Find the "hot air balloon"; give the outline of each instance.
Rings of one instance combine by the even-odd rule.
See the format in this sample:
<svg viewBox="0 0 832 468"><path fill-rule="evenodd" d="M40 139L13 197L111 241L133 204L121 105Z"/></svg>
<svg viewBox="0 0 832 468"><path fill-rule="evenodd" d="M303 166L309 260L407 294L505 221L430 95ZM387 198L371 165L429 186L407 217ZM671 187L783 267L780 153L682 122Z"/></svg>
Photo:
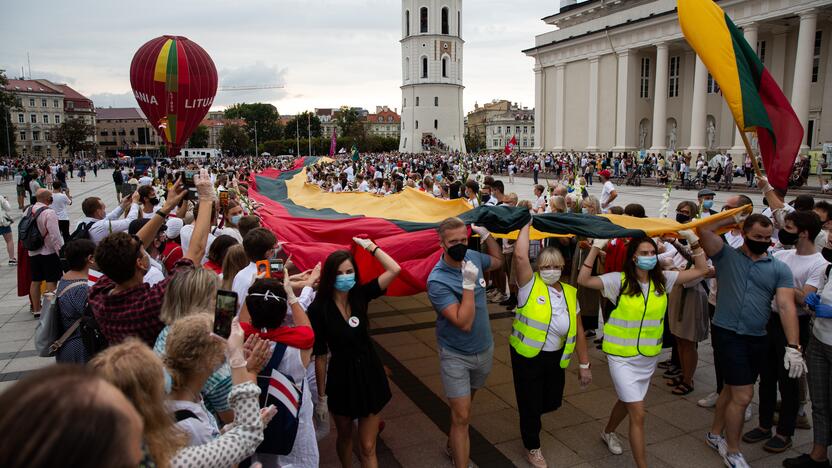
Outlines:
<svg viewBox="0 0 832 468"><path fill-rule="evenodd" d="M178 155L180 149L200 123L210 109L217 91L218 79L215 66L209 55L197 44L184 37L166 35L148 41L136 52L131 63L130 76L132 89L137 102L147 118L166 144L171 157Z"/></svg>

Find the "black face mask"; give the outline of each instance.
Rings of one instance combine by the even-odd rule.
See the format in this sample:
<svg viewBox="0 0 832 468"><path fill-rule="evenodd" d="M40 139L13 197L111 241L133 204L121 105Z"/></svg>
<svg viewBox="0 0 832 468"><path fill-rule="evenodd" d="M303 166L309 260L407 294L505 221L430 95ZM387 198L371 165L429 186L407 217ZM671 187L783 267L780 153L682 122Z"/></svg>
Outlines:
<svg viewBox="0 0 832 468"><path fill-rule="evenodd" d="M447 254L455 261L459 262L464 260L467 249L467 245L463 244L457 244L453 246L446 249Z"/></svg>
<svg viewBox="0 0 832 468"><path fill-rule="evenodd" d="M781 244L786 245L796 245L799 238L799 233L792 233L783 229L778 232L778 237Z"/></svg>
<svg viewBox="0 0 832 468"><path fill-rule="evenodd" d="M752 240L744 237L744 243L753 254L757 255L761 255L767 251L771 244L770 242Z"/></svg>
<svg viewBox="0 0 832 468"><path fill-rule="evenodd" d="M160 201L159 198L155 197L147 200L153 205L158 205Z"/></svg>
<svg viewBox="0 0 832 468"><path fill-rule="evenodd" d="M677 213L676 216L676 221L683 224L688 222L692 219L689 216L682 213Z"/></svg>

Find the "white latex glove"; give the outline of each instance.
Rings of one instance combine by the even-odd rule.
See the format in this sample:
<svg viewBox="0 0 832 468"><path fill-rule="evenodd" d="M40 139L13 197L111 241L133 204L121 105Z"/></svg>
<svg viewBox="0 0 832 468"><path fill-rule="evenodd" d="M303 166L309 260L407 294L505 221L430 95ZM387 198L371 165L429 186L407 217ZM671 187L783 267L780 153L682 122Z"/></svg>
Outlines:
<svg viewBox="0 0 832 468"><path fill-rule="evenodd" d="M463 289L474 290L478 279L478 275L479 271L477 267L473 262L467 261L462 261L462 276L463 278L462 283Z"/></svg>
<svg viewBox="0 0 832 468"><path fill-rule="evenodd" d="M472 224L471 227L472 231L478 235L481 239L483 241L487 239L490 234L490 233L486 228Z"/></svg>
<svg viewBox="0 0 832 468"><path fill-rule="evenodd" d="M328 409L328 398L325 394L324 396L320 396L316 405L314 405L314 414L315 418L320 424L324 424L328 423L328 418L329 414Z"/></svg>
<svg viewBox="0 0 832 468"><path fill-rule="evenodd" d="M696 244L699 242L699 238L693 230L688 229L678 231L679 235L687 240L689 246L690 245Z"/></svg>
<svg viewBox="0 0 832 468"><path fill-rule="evenodd" d="M267 407L261 408L260 413L261 420L264 426L268 425L269 423L278 412L276 405L270 405Z"/></svg>
<svg viewBox="0 0 832 468"><path fill-rule="evenodd" d="M603 250L607 245L609 241L609 239L594 239L592 243L592 247L595 247L599 249L599 250Z"/></svg>
<svg viewBox="0 0 832 468"><path fill-rule="evenodd" d="M286 295L287 302L290 306L295 303L299 302L299 301L295 294L291 283L290 276L288 273L289 269L292 265L291 260L291 254L284 265L283 287Z"/></svg>
<svg viewBox="0 0 832 468"><path fill-rule="evenodd" d="M801 352L793 348L787 347L785 348L784 363L784 368L789 371L789 378L798 378L807 373L808 372L806 363Z"/></svg>
<svg viewBox="0 0 832 468"><path fill-rule="evenodd" d="M364 249L369 251L369 247L372 245L372 241L368 239L353 237L353 241L360 247Z"/></svg>

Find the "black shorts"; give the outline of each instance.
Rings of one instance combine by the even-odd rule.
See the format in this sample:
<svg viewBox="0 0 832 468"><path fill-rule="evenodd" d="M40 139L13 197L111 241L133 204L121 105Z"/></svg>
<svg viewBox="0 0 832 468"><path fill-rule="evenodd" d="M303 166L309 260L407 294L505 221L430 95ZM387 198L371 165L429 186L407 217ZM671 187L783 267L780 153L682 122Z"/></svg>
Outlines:
<svg viewBox="0 0 832 468"><path fill-rule="evenodd" d="M754 385L758 378L762 366L766 364L768 341L766 336L741 335L727 329L713 325L711 337L714 349L714 361L724 379L725 384L735 386Z"/></svg>
<svg viewBox="0 0 832 468"><path fill-rule="evenodd" d="M56 283L62 275L60 259L56 253L49 255L36 255L29 258L30 263L31 279L34 282L45 281L49 283Z"/></svg>

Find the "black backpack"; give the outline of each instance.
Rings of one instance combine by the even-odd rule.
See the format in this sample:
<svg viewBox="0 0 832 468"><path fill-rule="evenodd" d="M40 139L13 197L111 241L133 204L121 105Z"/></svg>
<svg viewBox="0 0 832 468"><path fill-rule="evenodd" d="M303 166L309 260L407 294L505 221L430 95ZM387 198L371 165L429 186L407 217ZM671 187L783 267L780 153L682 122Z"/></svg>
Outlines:
<svg viewBox="0 0 832 468"><path fill-rule="evenodd" d="M37 219L44 210L49 208L45 206L38 209L33 215L32 211L32 207L30 207L27 213L21 219L18 226L18 236L24 248L30 251L38 250L44 246L44 239L37 225Z"/></svg>
<svg viewBox="0 0 832 468"><path fill-rule="evenodd" d="M80 239L91 239L89 231L92 226L97 221L91 221L87 223L82 223L77 226L75 230L69 237L69 241L72 241Z"/></svg>
<svg viewBox="0 0 832 468"><path fill-rule="evenodd" d="M80 319L79 329L79 333L84 347L87 352L90 359L108 347L108 342L100 328L96 320L89 303L87 303Z"/></svg>

